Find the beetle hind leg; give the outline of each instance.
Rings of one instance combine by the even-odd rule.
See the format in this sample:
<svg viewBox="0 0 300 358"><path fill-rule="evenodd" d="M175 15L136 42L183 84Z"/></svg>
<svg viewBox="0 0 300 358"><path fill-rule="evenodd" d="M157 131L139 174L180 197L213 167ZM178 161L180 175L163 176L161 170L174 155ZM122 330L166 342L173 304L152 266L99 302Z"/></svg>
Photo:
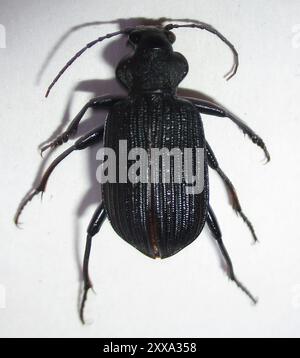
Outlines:
<svg viewBox="0 0 300 358"><path fill-rule="evenodd" d="M257 300L243 284L236 278L231 260L222 240L222 236L217 220L213 211L211 207L209 206L208 214L207 217L207 221L206 221L213 235L217 242L219 247L227 266L228 270L228 275L231 280L235 282L238 287L249 297L254 304L256 304Z"/></svg>
<svg viewBox="0 0 300 358"><path fill-rule="evenodd" d="M258 241L253 225L243 211L241 206L234 186L230 180L227 176L222 170L219 166L218 162L213 152L213 151L207 141L206 142L206 151L207 155L208 163L210 167L211 168L217 171L217 172L223 181L230 197L231 204L234 210L243 220L247 226L253 236L254 242Z"/></svg>
<svg viewBox="0 0 300 358"><path fill-rule="evenodd" d="M106 214L102 202L96 210L91 220L87 230L87 234L85 250L83 264L83 293L79 312L81 321L84 325L85 321L84 316L84 309L87 298L87 296L89 289L93 289L89 274L89 260L91 249L92 242L92 238L98 233L106 217Z"/></svg>

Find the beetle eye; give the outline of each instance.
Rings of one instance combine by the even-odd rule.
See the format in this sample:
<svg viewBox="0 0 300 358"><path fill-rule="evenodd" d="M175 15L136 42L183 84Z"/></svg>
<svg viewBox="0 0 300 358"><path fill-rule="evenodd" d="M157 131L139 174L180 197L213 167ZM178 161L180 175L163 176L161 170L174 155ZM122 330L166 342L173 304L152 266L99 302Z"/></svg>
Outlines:
<svg viewBox="0 0 300 358"><path fill-rule="evenodd" d="M133 43L134 44L138 44L138 41L139 43L141 37L141 33L136 31L137 32L134 32L130 33L129 37L129 41Z"/></svg>
<svg viewBox="0 0 300 358"><path fill-rule="evenodd" d="M167 38L172 45L175 41L176 39L176 36L171 31L167 31L165 32L167 37Z"/></svg>

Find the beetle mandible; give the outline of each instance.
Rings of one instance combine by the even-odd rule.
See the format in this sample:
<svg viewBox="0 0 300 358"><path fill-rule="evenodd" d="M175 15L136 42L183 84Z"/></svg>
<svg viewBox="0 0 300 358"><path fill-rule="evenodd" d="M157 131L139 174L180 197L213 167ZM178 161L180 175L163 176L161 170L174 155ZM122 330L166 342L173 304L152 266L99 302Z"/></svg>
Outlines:
<svg viewBox="0 0 300 358"><path fill-rule="evenodd" d="M161 177L164 168L159 168L159 181L143 183L118 182L114 183L105 182L102 186L102 201L96 210L88 227L83 267L84 290L80 310L80 318L84 323L84 307L88 291L92 286L88 270L92 239L98 232L102 224L107 217L118 235L141 252L152 258L166 258L175 254L195 240L206 223L214 237L227 264L229 277L256 304L256 299L244 285L236 278L231 260L223 243L222 236L217 220L209 201L208 167L216 171L223 181L231 197L232 206L245 222L256 242L257 238L253 226L243 211L233 184L222 170L210 146L205 138L200 114L228 117L256 144L263 149L268 162L271 158L262 139L243 122L222 107L210 102L198 99L177 96L176 91L179 84L188 72L188 63L183 55L172 50L176 35L170 30L185 27L206 30L217 36L230 47L234 56L234 66L227 76L227 80L235 74L238 66L238 54L234 47L223 35L210 25L202 24L169 24L165 26L138 26L105 35L89 43L72 57L57 75L47 90L46 98L54 85L69 66L86 50L105 39L120 35L126 35L134 52L120 61L116 70L116 77L128 91L128 97L98 97L89 101L76 116L66 130L53 141L44 146L41 150L52 149L66 142L76 133L78 126L88 108L103 108L109 110L104 131L104 147L112 148L116 152L118 168L118 144L120 140L127 140L127 150L137 147L143 148L148 154L152 148L202 148L204 152L203 167L203 189L201 193L191 194L186 192L187 183L183 180L179 185L172 175L169 183L162 182ZM24 207L36 194L44 192L50 175L55 167L73 151L84 149L100 142L103 134L103 127L98 127L80 138L73 145L54 160L41 179L40 184L29 193L22 201L15 216L16 225ZM193 155L192 166L194 169L197 161ZM173 161L170 168L171 172L175 170Z"/></svg>

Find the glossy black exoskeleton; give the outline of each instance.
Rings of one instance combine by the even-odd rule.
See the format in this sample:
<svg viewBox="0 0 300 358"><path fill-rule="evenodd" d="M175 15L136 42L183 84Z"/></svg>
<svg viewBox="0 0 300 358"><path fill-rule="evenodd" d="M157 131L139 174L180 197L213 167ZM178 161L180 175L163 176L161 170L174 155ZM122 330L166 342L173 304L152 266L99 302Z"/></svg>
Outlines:
<svg viewBox="0 0 300 358"><path fill-rule="evenodd" d="M104 146L114 150L119 168L119 140L127 140L127 152L134 148L142 148L148 153L154 148L178 148L183 151L187 148L203 148L204 153L203 170L202 174L204 179L203 190L199 193L192 195L186 191L187 184L184 180L179 185L171 174L171 182L165 183L161 179L153 184L148 176L149 181L137 183L125 182L103 183L102 200L89 225L83 267L84 291L80 315L83 322L83 310L88 290L92 287L88 273L88 264L92 238L99 230L106 216L118 235L144 254L152 258L166 258L183 249L198 237L206 222L214 236L227 263L229 276L251 299L255 304L256 300L251 294L235 277L231 261L222 241L221 231L209 202L208 166L218 172L231 196L233 208L243 218L256 241L256 236L252 225L242 210L235 190L231 182L220 168L213 152L205 138L200 113L230 118L251 140L262 148L269 161L269 155L263 140L244 123L223 108L212 103L197 99L176 96L176 88L188 72L188 62L182 54L173 51L174 35L170 29L182 27L193 27L207 30L215 34L231 48L235 57L235 65L229 78L235 74L238 64L237 52L227 39L212 27L193 24L185 25L170 24L164 27L141 26L127 29L101 37L90 43L76 54L59 73L48 89L46 96L62 74L85 50L104 39L123 34L127 35L134 50L132 54L121 60L116 70L116 77L128 90L128 97L100 97L90 100L77 115L64 133L42 149L53 148L67 141L77 130L80 121L88 108L106 108L108 112L104 134ZM39 192L44 192L48 178L55 167L68 155L75 150L81 150L100 142L103 134L103 128L99 127L77 140L73 146L59 156L50 166L42 178L39 186L33 190L22 202L16 216L16 224L22 210L28 201ZM169 170L174 172L174 161ZM193 157L193 169L195 166L195 157ZM164 169L160 167L160 177Z"/></svg>

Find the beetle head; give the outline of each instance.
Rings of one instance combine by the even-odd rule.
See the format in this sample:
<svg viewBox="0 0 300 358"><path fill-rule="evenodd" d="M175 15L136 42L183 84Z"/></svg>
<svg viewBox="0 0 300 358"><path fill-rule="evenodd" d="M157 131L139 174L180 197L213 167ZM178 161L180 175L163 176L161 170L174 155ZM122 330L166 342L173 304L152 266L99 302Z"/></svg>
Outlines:
<svg viewBox="0 0 300 358"><path fill-rule="evenodd" d="M148 26L139 26L130 32L128 39L129 43L137 50L148 49L161 49L172 50L172 45L176 39L175 35L171 31L156 27Z"/></svg>

